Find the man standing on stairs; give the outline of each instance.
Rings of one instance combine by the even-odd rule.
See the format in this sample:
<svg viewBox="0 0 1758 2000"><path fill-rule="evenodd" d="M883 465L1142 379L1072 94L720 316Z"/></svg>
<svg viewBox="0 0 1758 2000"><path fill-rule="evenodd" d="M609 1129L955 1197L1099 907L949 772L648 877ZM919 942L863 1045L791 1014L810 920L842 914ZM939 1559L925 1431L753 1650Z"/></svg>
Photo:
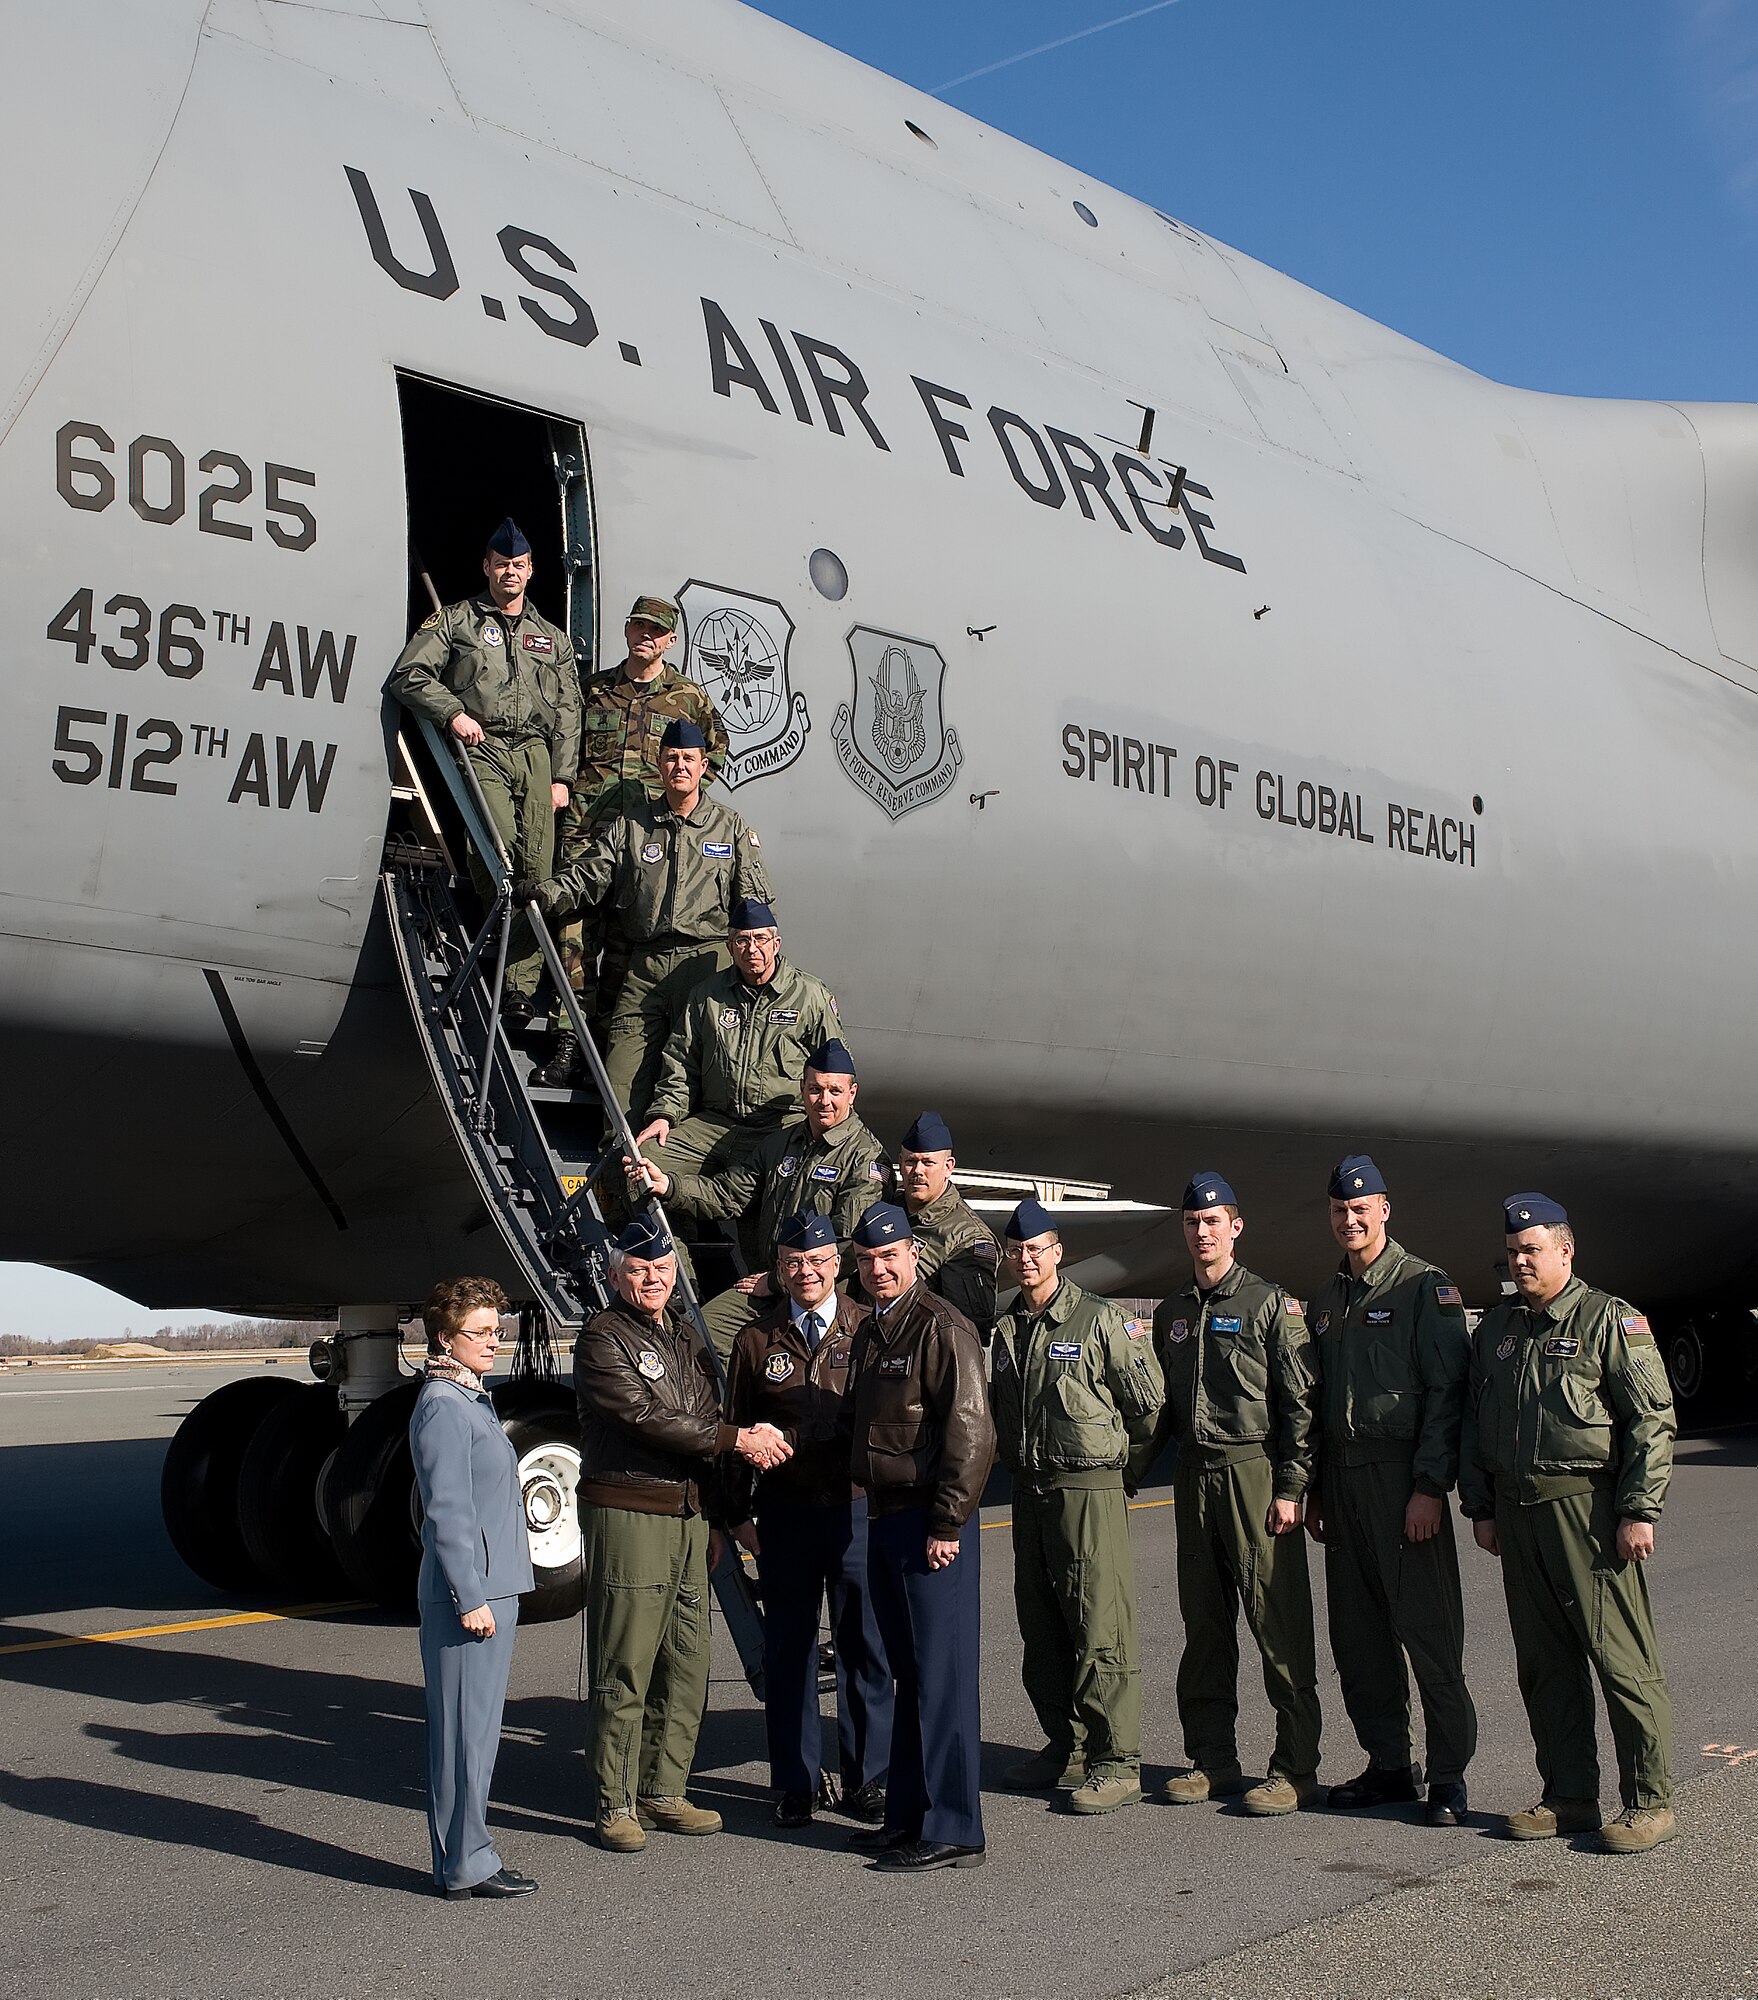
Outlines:
<svg viewBox="0 0 1758 2000"><path fill-rule="evenodd" d="M1248 1271L1234 1256L1244 1226L1235 1192L1220 1175L1204 1170L1187 1185L1181 1207L1193 1275L1158 1305L1153 1326L1167 1381L1167 1403L1156 1447L1170 1433L1178 1440L1174 1482L1177 1586L1186 1636L1177 1675L1177 1698L1189 1768L1172 1776L1162 1794L1173 1804L1191 1804L1243 1794L1243 1810L1259 1818L1294 1812L1315 1797L1321 1729L1313 1617L1301 1508L1313 1462L1313 1352L1299 1300ZM1266 1780L1247 1789L1237 1751L1240 1609L1261 1656L1264 1686L1276 1716L1276 1739Z"/></svg>
<svg viewBox="0 0 1758 2000"><path fill-rule="evenodd" d="M727 750L726 730L706 690L667 663L666 656L676 641L679 607L660 595L637 596L624 626L626 655L616 667L593 674L583 684L579 764L569 804L558 823L558 857L564 869L583 854L597 825L605 818L661 796L658 756L662 732L674 720L692 720L702 731L707 746L708 772L704 787L719 775ZM595 995L595 968L606 938L604 922L575 915L560 926L557 943L570 985L590 1015ZM575 1083L582 1059L570 1028L557 1033L547 1065L532 1081L559 1089ZM602 984L615 984L623 967L605 966Z"/></svg>
<svg viewBox="0 0 1758 2000"><path fill-rule="evenodd" d="M693 987L730 962L726 944L733 903L745 898L774 903L756 834L733 809L704 796L709 754L706 735L693 720L671 722L661 735L659 763L663 794L600 820L581 856L535 888L536 899L547 917L604 905L613 935L628 946L628 968L611 1010L605 1056L610 1081L636 1123L642 1123L674 1017Z"/></svg>
<svg viewBox="0 0 1758 2000"><path fill-rule="evenodd" d="M388 678L387 689L401 704L426 717L464 746L519 887L534 884L550 873L557 814L570 804L569 780L579 760L580 689L570 637L529 605L527 591L533 572L531 545L510 517L491 535L483 561L487 590L430 614L405 646ZM502 1013L515 1024L530 1018L542 967L541 949L522 910L511 924ZM472 882L486 905L495 894L484 862L472 846L468 857Z"/></svg>

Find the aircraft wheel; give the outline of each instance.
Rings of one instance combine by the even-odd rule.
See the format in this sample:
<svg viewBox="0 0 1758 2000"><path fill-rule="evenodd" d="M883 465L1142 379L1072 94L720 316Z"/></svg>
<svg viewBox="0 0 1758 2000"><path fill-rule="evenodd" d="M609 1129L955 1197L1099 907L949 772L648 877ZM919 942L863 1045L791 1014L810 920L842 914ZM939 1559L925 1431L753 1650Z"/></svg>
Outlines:
<svg viewBox="0 0 1758 2000"><path fill-rule="evenodd" d="M246 1543L239 1520L240 1471L248 1449L262 1423L298 1391L300 1385L283 1375L260 1375L228 1382L201 1401L184 1419L168 1445L161 1475L161 1510L169 1537L180 1558L205 1582L224 1592L256 1592L269 1582Z"/></svg>
<svg viewBox="0 0 1758 2000"><path fill-rule="evenodd" d="M244 1542L259 1571L276 1587L313 1599L344 1594L349 1582L319 1515L316 1492L325 1467L344 1441L347 1427L333 1386L315 1382L277 1404L258 1427L244 1455L239 1474L239 1520Z"/></svg>
<svg viewBox="0 0 1758 2000"><path fill-rule="evenodd" d="M398 1608L414 1603L420 1559L419 1520L407 1426L422 1383L412 1379L385 1393L368 1406L348 1429L325 1475L317 1507L328 1528L336 1557L353 1588L371 1600Z"/></svg>
<svg viewBox="0 0 1758 2000"><path fill-rule="evenodd" d="M576 1615L584 1601L583 1547L578 1496L581 1456L577 1413L568 1401L552 1393L539 1400L514 1385L510 1408L503 1403L504 1390L494 1394L502 1425L518 1460L522 1502L536 1586L520 1598L521 1623L557 1620Z"/></svg>
<svg viewBox="0 0 1758 2000"><path fill-rule="evenodd" d="M1715 1343L1708 1339L1698 1322L1688 1320L1679 1324L1667 1338L1664 1359L1676 1404L1700 1403L1718 1386L1721 1356Z"/></svg>

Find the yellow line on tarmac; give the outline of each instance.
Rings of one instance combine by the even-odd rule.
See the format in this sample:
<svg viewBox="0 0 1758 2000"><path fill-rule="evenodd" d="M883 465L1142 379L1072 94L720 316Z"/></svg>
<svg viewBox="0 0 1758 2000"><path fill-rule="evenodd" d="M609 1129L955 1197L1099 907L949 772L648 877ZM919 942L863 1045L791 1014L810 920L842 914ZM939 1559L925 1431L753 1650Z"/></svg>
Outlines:
<svg viewBox="0 0 1758 2000"><path fill-rule="evenodd" d="M83 1635L71 1635L0 1646L0 1657L95 1644L120 1642L274 1622L312 1618L328 1614L371 1608L363 1599L292 1607L278 1612L262 1611L240 1613L211 1618Z"/></svg>
<svg viewBox="0 0 1758 2000"><path fill-rule="evenodd" d="M1135 1511L1173 1506L1174 1500L1169 1497L1164 1499L1145 1501L1131 1501L1126 1503L1127 1511ZM1011 1526L1011 1517L981 1524L983 1531Z"/></svg>

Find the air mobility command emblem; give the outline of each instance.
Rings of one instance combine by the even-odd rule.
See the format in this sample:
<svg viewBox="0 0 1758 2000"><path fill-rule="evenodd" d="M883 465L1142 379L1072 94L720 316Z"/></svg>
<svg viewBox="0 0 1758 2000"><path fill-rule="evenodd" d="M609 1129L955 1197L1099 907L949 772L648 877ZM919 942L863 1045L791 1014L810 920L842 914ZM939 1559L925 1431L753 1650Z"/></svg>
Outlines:
<svg viewBox="0 0 1758 2000"><path fill-rule="evenodd" d="M810 724L805 697L790 688L788 655L795 624L778 602L692 578L676 594L684 622L686 672L702 686L717 710L728 734L728 753L718 780L729 789L784 769L801 755Z"/></svg>
<svg viewBox="0 0 1758 2000"><path fill-rule="evenodd" d="M1171 1321L1168 1331L1170 1340L1174 1343L1181 1343L1188 1339L1190 1331L1189 1322L1185 1319L1179 1318Z"/></svg>
<svg viewBox="0 0 1758 2000"><path fill-rule="evenodd" d="M786 1381L792 1375L794 1368L793 1358L786 1351L776 1350L768 1355L765 1365L765 1376L768 1381L779 1384Z"/></svg>
<svg viewBox="0 0 1758 2000"><path fill-rule="evenodd" d="M845 773L894 821L948 790L963 760L957 732L945 726L942 702L946 665L937 647L928 642L856 625L847 637L854 677L854 702L840 706L831 729L838 756Z"/></svg>
<svg viewBox="0 0 1758 2000"><path fill-rule="evenodd" d="M637 1358L637 1370L645 1379L656 1381L662 1378L665 1372L664 1364L659 1354L651 1348L641 1348Z"/></svg>

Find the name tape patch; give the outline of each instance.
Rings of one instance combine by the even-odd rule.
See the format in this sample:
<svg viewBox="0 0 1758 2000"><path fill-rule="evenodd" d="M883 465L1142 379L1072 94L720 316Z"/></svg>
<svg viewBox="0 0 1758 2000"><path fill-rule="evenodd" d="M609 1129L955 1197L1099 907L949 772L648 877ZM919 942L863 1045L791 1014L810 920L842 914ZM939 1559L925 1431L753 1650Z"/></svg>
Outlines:
<svg viewBox="0 0 1758 2000"><path fill-rule="evenodd" d="M1543 1351L1546 1356L1573 1357L1579 1354L1581 1342L1578 1336L1555 1335L1546 1340Z"/></svg>
<svg viewBox="0 0 1758 2000"><path fill-rule="evenodd" d="M546 634L536 633L524 634L521 641L523 649L530 653L547 656L553 654L554 649L552 640Z"/></svg>
<svg viewBox="0 0 1758 2000"><path fill-rule="evenodd" d="M733 852L732 843L704 841L700 849L704 855L711 858L730 858Z"/></svg>
<svg viewBox="0 0 1758 2000"><path fill-rule="evenodd" d="M837 1177L837 1169L833 1164L822 1163L813 1167L811 1171L811 1178L820 1182L834 1182Z"/></svg>
<svg viewBox="0 0 1758 2000"><path fill-rule="evenodd" d="M1239 1333L1242 1329L1242 1319L1238 1316L1216 1316L1211 1317L1210 1324L1215 1331L1225 1333Z"/></svg>
<svg viewBox="0 0 1758 2000"><path fill-rule="evenodd" d="M1388 1325L1394 1322L1395 1315L1394 1310L1390 1308L1368 1309L1364 1316L1365 1323L1370 1326Z"/></svg>
<svg viewBox="0 0 1758 2000"><path fill-rule="evenodd" d="M904 1354L883 1359L879 1365L879 1374L889 1376L902 1376L909 1372L909 1355Z"/></svg>
<svg viewBox="0 0 1758 2000"><path fill-rule="evenodd" d="M1078 1359L1082 1351L1082 1342L1053 1341L1049 1343L1048 1354L1051 1359L1064 1360Z"/></svg>

